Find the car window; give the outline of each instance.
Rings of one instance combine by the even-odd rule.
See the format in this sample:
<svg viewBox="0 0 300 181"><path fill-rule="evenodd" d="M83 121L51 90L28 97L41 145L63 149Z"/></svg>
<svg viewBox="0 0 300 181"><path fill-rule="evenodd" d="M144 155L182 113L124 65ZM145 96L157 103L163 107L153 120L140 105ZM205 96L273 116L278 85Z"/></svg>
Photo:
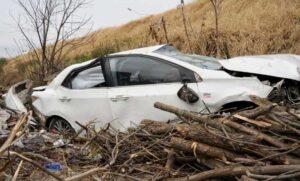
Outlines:
<svg viewBox="0 0 300 181"><path fill-rule="evenodd" d="M222 65L218 62L219 60L219 59L211 57L201 55L191 54L186 54L182 53L173 47L171 46L166 45L159 49L154 52L156 53L170 57L196 66L200 68L213 70L217 70L221 69Z"/></svg>
<svg viewBox="0 0 300 181"><path fill-rule="evenodd" d="M109 61L113 79L116 85L122 86L129 85L134 85L155 84L164 83L181 82L181 77L179 68L160 61L145 57L117 57L115 58L111 58Z"/></svg>
<svg viewBox="0 0 300 181"><path fill-rule="evenodd" d="M72 89L86 89L90 88L101 87L105 86L105 81L104 76L102 71L101 66L96 66L82 71L79 73L72 79L71 84Z"/></svg>

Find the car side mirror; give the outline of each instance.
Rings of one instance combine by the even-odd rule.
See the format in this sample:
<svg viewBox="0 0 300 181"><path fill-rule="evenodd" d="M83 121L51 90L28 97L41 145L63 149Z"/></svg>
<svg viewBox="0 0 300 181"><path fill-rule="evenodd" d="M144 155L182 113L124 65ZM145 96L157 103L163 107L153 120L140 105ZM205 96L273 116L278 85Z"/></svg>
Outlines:
<svg viewBox="0 0 300 181"><path fill-rule="evenodd" d="M179 90L177 93L178 97L182 100L189 103L194 103L198 101L199 99L199 97L197 93L193 90L187 86L187 83L184 83L184 84Z"/></svg>

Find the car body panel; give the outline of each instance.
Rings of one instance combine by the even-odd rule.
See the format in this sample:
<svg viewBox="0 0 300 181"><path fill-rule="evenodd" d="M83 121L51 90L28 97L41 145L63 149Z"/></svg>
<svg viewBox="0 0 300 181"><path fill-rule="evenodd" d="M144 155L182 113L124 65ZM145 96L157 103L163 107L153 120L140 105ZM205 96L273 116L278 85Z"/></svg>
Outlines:
<svg viewBox="0 0 300 181"><path fill-rule="evenodd" d="M166 83L164 84L152 84L146 85L124 86L117 87L111 88L109 92L110 102L114 118L113 124L118 128L122 128L135 127L138 123L144 119L149 119L161 121L166 121L175 118L176 116L167 112L162 111L158 109L154 108L154 103L158 101L171 105L175 105L180 108L190 109L191 111L200 112L203 107L201 100L193 104L190 104L181 100L177 95L178 90L183 86L182 83ZM188 87L198 93L197 83L189 83ZM118 98L119 96L120 100L113 100Z"/></svg>
<svg viewBox="0 0 300 181"><path fill-rule="evenodd" d="M104 88L86 89L78 90L70 89L60 86L56 88L58 89L48 88L43 92L34 92L33 96L42 97L42 99L38 99L32 103L39 110L47 117L58 116L63 118L71 124L73 128L77 129L81 127L74 122L77 121L82 124L86 124L90 121L96 121L96 126L101 127L107 123L113 120L110 106L108 100L108 88Z"/></svg>
<svg viewBox="0 0 300 181"><path fill-rule="evenodd" d="M199 94L200 98L205 104L209 109L210 112L216 112L220 107L229 103L243 101L251 101L248 95L255 95L264 98L266 98L273 88L269 86L262 84L258 79L254 78L241 78L237 79L214 79L204 80L198 84L199 90Z"/></svg>
<svg viewBox="0 0 300 181"><path fill-rule="evenodd" d="M160 49L161 48L165 46L169 46L165 44L163 45L159 45L142 48L139 48L131 50L120 52L112 54L110 54L114 56L117 55L122 55L137 54L147 54L155 52L155 51Z"/></svg>
<svg viewBox="0 0 300 181"><path fill-rule="evenodd" d="M32 88L32 81L30 80L25 80L20 82L19 82L10 87L10 88L6 94L5 95L5 103L6 107L7 107L20 113L27 113L28 110L27 109L24 105L26 103L27 103L30 97L28 95Z"/></svg>
<svg viewBox="0 0 300 181"><path fill-rule="evenodd" d="M233 71L252 73L271 76L276 77L300 81L300 55L282 54L278 54L276 55L268 55L252 56L236 57L231 59L225 60L221 60L219 61L225 69Z"/></svg>

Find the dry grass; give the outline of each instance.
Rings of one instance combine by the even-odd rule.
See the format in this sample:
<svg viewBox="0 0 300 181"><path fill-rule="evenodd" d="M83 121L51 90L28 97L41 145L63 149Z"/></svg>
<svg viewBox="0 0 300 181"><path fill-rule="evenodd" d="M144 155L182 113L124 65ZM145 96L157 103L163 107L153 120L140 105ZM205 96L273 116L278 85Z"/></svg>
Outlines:
<svg viewBox="0 0 300 181"><path fill-rule="evenodd" d="M224 0L219 21L219 28L221 33L220 40L222 44L226 42L230 56L246 55L253 54L288 53L300 54L300 0ZM108 53L156 44L165 43L164 34L162 29L157 31L158 39L153 39L150 35L149 27L153 23L158 22L163 15L166 21L169 38L171 43L184 52L188 52L188 46L185 36L180 11L175 9L162 14L148 17L143 19L131 22L123 26L104 29L94 32L93 42L71 53L66 61L66 65L92 58ZM191 4L186 6L186 14L189 21L189 31L192 41L193 51L200 54L210 55L214 56L214 40L213 36L214 20L214 16L212 6L208 0L198 0ZM26 72L26 63L22 63L22 57L17 57L18 61L11 61L6 65L4 85L10 84L21 79ZM17 70L20 68L25 70Z"/></svg>

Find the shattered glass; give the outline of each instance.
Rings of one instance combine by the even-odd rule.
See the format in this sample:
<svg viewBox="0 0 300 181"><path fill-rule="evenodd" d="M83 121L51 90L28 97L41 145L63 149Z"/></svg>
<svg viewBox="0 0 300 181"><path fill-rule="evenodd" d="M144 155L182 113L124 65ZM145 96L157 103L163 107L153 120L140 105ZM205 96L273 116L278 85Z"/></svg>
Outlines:
<svg viewBox="0 0 300 181"><path fill-rule="evenodd" d="M220 60L212 57L204 56L193 54L184 54L180 52L175 48L171 46L163 46L163 47L155 51L154 53L156 53L173 58L196 66L200 68L214 70L219 70L222 66L218 61Z"/></svg>
<svg viewBox="0 0 300 181"><path fill-rule="evenodd" d="M72 81L72 88L75 89L86 89L95 87L105 82L104 76L102 70L100 66L97 66L83 71L78 74Z"/></svg>

